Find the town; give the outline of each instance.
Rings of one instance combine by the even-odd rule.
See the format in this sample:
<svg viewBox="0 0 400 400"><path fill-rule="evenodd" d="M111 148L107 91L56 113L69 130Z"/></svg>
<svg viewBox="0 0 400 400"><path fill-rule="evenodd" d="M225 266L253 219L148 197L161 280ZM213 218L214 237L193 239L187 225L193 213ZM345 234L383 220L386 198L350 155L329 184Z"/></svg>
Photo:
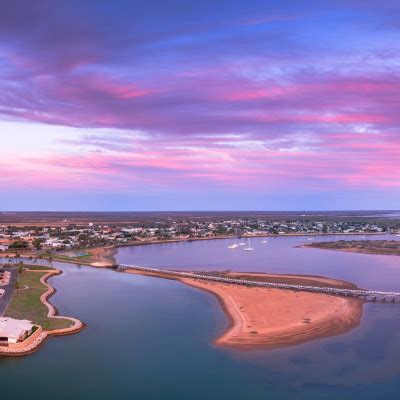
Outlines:
<svg viewBox="0 0 400 400"><path fill-rule="evenodd" d="M349 234L379 234L383 233L396 234L400 232L400 225L398 221L394 221L390 224L362 221L292 220L274 220L258 218L217 219L211 217L202 219L169 219L156 222L120 224L106 224L89 222L85 223L69 223L66 219L61 226L20 226L4 225L0 226L0 252L15 251L58 252L68 250L73 250L104 246L119 246L157 241L173 241L245 236L292 235Z"/></svg>

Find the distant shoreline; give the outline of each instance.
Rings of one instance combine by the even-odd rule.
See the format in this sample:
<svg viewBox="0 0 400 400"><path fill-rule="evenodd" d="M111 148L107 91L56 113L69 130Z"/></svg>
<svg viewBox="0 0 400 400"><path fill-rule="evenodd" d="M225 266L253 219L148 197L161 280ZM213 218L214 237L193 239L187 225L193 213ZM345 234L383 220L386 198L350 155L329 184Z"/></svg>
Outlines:
<svg viewBox="0 0 400 400"><path fill-rule="evenodd" d="M145 245L190 242L198 241L219 240L247 238L260 238L264 237L268 238L285 237L312 237L335 236L351 236L393 235L381 232L375 233L318 233L314 234L310 233L303 233L299 234L295 233L283 234L266 234L252 235L230 236L222 236L202 238L168 239L163 240L141 241L136 241L122 244L101 246L92 248L78 249L75 251L85 251L89 253L94 253L94 259L89 261L78 257L74 258L70 257L66 257L56 253L50 255L52 260L66 263L90 266L100 268L110 268L117 264L115 257L118 248L132 247ZM18 254L22 257L48 260L50 256L42 256L36 253L23 251L21 253L6 251L8 252L0 253L0 257L14 257ZM306 247L306 244L297 247Z"/></svg>
<svg viewBox="0 0 400 400"><path fill-rule="evenodd" d="M69 258L56 253L50 255L54 262L57 261L74 264L91 266L101 268L106 268L111 267L116 264L115 254L116 254L118 248L132 247L145 245L190 242L198 241L219 240L247 238L260 238L264 237L268 238L287 237L303 237L338 236L351 236L355 235L359 236L386 235L392 235L382 232L377 232L373 233L309 233L269 234L246 235L234 236L222 236L202 238L169 239L161 240L137 241L114 245L109 245L90 248L78 249L75 251L85 251L91 253L95 253L96 260L87 261L79 258L81 257ZM27 258L31 257L37 259L41 259L40 254L30 252L22 251L19 255ZM14 257L18 253L8 251L0 254L0 257ZM42 259L49 259L50 256L42 256Z"/></svg>
<svg viewBox="0 0 400 400"><path fill-rule="evenodd" d="M331 250L335 251L356 253L360 254L381 255L400 256L400 241L387 241L384 240L380 241L371 241L371 243L364 241L353 241L343 244L341 248L340 242L326 242L310 243L304 244L298 247L319 249L324 250ZM390 245L397 246L395 247L390 247Z"/></svg>
<svg viewBox="0 0 400 400"><path fill-rule="evenodd" d="M197 210L185 211L149 211L137 212L127 211L105 212L49 211L14 211L10 210L0 212L0 225L25 226L67 226L72 224L80 226L86 226L90 223L101 225L114 225L125 226L131 224L137 224L150 223L160 221L164 221L168 218L173 218L180 220L190 218L199 219L210 218L208 219L223 218L247 218L286 219L290 220L297 219L350 219L373 221L377 220L386 222L391 221L400 220L400 210L322 210L312 211L308 210L292 211L285 210L281 211L251 211L247 210L215 211L201 211Z"/></svg>
<svg viewBox="0 0 400 400"><path fill-rule="evenodd" d="M282 237L303 237L324 236L337 235L341 236L358 235L385 235L385 233L325 233L313 234L303 233L301 234L291 233L289 234L264 234L252 235L230 236L224 236L201 238L174 239L157 240L149 241L138 242L138 241L122 244L115 245L109 248L115 249L115 252L119 248L132 247L144 245L159 244L173 243L190 242L198 241L217 240L238 239L243 238L260 238L265 237L269 238ZM115 264L116 262L114 257L115 253L107 260Z"/></svg>

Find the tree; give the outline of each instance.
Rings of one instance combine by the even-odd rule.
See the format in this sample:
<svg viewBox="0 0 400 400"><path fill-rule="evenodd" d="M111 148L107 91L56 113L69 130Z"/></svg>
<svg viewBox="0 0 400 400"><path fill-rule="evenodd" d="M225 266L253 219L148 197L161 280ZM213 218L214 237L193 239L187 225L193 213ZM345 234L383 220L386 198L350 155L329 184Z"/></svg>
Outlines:
<svg viewBox="0 0 400 400"><path fill-rule="evenodd" d="M16 240L10 245L9 246L10 249L27 249L28 247L28 243L24 241L20 240Z"/></svg>
<svg viewBox="0 0 400 400"><path fill-rule="evenodd" d="M37 238L35 238L32 243L34 247L38 250L40 249L43 241L41 239Z"/></svg>

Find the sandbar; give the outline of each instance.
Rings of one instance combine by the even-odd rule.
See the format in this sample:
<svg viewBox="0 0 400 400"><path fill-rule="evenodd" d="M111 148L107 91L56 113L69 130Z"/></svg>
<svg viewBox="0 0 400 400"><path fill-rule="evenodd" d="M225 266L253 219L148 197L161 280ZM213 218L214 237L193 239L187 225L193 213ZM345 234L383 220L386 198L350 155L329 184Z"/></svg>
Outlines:
<svg viewBox="0 0 400 400"><path fill-rule="evenodd" d="M342 334L351 330L360 324L363 311L363 303L360 299L342 297L324 294L258 287L253 287L187 278L180 278L183 283L208 292L217 297L229 322L229 327L215 341L215 345L241 350L270 349L291 346L323 338ZM346 287L356 287L350 283L321 277L293 275L252 274L246 273L228 273L233 277L239 276L243 278L257 277L257 281L264 276L266 280L277 278L286 279L291 282L302 282L311 280L325 286ZM148 275L171 279L171 276L162 276L158 274L144 273ZM128 270L125 272L144 274L137 270Z"/></svg>

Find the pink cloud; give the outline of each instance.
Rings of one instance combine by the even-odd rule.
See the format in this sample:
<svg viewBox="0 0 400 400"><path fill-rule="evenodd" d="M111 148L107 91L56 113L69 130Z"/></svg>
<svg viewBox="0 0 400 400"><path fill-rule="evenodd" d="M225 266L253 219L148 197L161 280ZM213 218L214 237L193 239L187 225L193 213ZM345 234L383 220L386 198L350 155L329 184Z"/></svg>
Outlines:
<svg viewBox="0 0 400 400"><path fill-rule="evenodd" d="M126 191L168 189L181 190L185 188L195 190L203 185L236 190L258 190L265 187L272 191L298 187L303 185L311 190L328 190L333 186L344 189L400 187L400 181L397 174L400 157L400 145L396 142L392 142L391 136L352 134L343 133L328 136L325 142L315 144L312 148L298 148L298 138L288 137L287 141L252 149L244 137L229 137L230 142L236 142L236 146L220 145L220 137L196 138L196 146L189 146L191 141L170 140L158 142L125 137L120 142L121 146L115 149L111 147L109 151L92 151L73 154L54 154L6 159L6 165L0 168L21 184L27 184L33 187L84 189L89 184L91 188ZM99 150L103 147L100 140L86 142L84 139L79 147L92 145ZM282 151L281 146L288 148L293 147L294 151Z"/></svg>

